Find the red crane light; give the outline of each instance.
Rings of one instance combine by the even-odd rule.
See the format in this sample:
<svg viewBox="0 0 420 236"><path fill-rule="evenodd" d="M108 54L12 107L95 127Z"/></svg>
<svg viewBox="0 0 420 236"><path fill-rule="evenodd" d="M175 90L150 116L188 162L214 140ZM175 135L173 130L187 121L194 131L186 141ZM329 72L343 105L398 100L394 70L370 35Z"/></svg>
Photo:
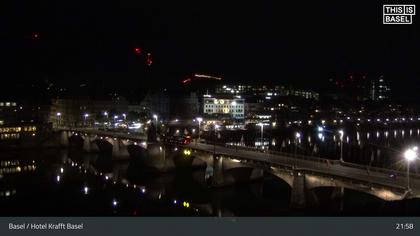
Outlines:
<svg viewBox="0 0 420 236"><path fill-rule="evenodd" d="M134 48L134 52L137 54L141 54L141 49L139 47L135 47L137 48Z"/></svg>

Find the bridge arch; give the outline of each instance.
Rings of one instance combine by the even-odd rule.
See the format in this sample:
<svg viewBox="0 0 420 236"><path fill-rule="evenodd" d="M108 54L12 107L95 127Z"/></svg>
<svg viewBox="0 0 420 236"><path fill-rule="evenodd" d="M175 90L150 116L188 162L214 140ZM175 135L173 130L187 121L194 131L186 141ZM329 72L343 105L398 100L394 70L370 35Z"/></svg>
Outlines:
<svg viewBox="0 0 420 236"><path fill-rule="evenodd" d="M401 200L405 198L405 193L391 189L382 187L377 187L371 184L359 182L360 183L351 182L343 180L343 179L327 177L321 175L317 175L306 173L305 176L305 184L307 189L309 190L321 187L329 187L350 189L356 191L369 194L378 198L385 201L390 201Z"/></svg>

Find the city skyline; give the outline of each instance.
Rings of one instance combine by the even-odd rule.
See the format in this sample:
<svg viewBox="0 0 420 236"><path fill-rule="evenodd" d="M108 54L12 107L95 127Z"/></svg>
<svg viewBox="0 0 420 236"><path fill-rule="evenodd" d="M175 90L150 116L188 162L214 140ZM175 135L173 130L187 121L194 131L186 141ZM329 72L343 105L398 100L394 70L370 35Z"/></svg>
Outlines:
<svg viewBox="0 0 420 236"><path fill-rule="evenodd" d="M25 5L18 1L7 5L8 14L4 14L4 29L1 34L3 75L6 85L22 84L29 85L47 81L58 86L76 87L85 84L91 88L92 93L115 90L124 94L133 86L148 87L144 57L147 52L152 54L151 76L154 87L168 87L179 86L179 82L195 73L205 73L224 78L225 83L249 83L253 82L290 85L298 87L315 89L320 92L325 91L330 79L338 80L351 75L364 74L375 79L382 75L391 84L393 96L400 99L415 99L419 75L417 65L419 52L418 24L399 26L382 25L382 3L365 3L361 5L354 3L307 4L301 7L296 4L275 4L269 0L253 4L242 4L240 10L236 4L216 2L197 3L192 5L185 3L117 3L92 1L88 3L74 2L68 5L61 3L29 3ZM299 9L298 14L286 9Z"/></svg>
<svg viewBox="0 0 420 236"><path fill-rule="evenodd" d="M282 3L272 0L263 0L250 3L214 0L194 2L87 0L61 1L24 1L16 0L0 4L0 174L0 216L104 216L237 217L332 216L420 217L420 84L418 19L415 15L415 5L383 6L390 2L340 2ZM12 222L8 222L8 230L43 230L49 227L62 229L65 223ZM389 219L393 228L414 229L414 222ZM71 221L66 229L83 229L83 222ZM391 24L402 19L413 24Z"/></svg>

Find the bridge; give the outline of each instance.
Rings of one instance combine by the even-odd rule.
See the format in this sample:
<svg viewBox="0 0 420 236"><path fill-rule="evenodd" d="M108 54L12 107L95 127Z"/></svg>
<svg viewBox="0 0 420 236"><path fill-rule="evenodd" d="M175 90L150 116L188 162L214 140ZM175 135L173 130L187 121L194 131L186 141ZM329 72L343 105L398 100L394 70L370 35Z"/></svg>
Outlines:
<svg viewBox="0 0 420 236"><path fill-rule="evenodd" d="M177 167L176 160L180 158L193 166L206 166L205 181L215 187L221 187L254 180L264 177L264 173L270 173L287 183L291 188L291 204L298 206L304 206L316 200L312 190L321 187L331 187L336 189L335 195L340 196L345 189L351 189L375 196L386 201L402 200L408 198L420 198L420 178L418 174L410 173L410 189L407 188L407 173L388 169L372 167L322 158L268 151L264 152L253 148L214 145L196 142L186 145L177 145L158 142L153 143L144 141L147 137L125 133L116 133L108 131L89 130L73 130L61 130L62 142L67 142L73 136L80 136L83 140L83 146L86 151L93 150L94 143L98 144L98 139L112 146L112 155L132 156L132 152L128 152L128 146L135 146L146 151L148 163L164 171ZM398 177L390 178L391 174Z"/></svg>
<svg viewBox="0 0 420 236"><path fill-rule="evenodd" d="M396 200L400 200L406 198L416 198L420 197L420 175L410 173L410 191L407 191L407 184L406 173L388 169L372 167L339 161L306 156L275 152L262 152L252 148L218 146L200 143L189 144L188 147L197 152L202 152L211 153L215 156L214 173L216 178L212 181L216 185L227 185L235 182L235 178L227 174L230 169L239 168L256 168L272 174L284 180L294 190L291 194L302 195L299 201L303 201L307 191L314 188L321 187L335 187L352 189L370 194L387 201ZM248 177L251 179L257 177L254 173ZM395 178L389 177L392 174L399 176Z"/></svg>
<svg viewBox="0 0 420 236"><path fill-rule="evenodd" d="M119 132L107 131L89 128L63 128L55 130L59 133L59 142L61 146L68 146L71 138L79 137L82 142L82 149L87 152L99 151L105 149L110 148L113 157L123 158L129 156L128 146L139 146L145 148L147 147L147 139L146 135L134 133L123 132Z"/></svg>

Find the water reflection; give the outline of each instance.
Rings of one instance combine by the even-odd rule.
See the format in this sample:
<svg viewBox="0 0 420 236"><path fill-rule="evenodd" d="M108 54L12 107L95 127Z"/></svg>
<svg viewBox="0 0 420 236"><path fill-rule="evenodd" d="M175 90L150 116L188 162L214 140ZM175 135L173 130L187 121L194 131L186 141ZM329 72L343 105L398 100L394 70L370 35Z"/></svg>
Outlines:
<svg viewBox="0 0 420 236"><path fill-rule="evenodd" d="M36 153L10 154L8 158L0 161L0 207L3 215L89 215L184 216L268 216L293 215L322 215L361 214L372 215L395 214L394 207L400 215L408 214L405 208L395 208L393 204L350 190L338 190L334 188L319 188L311 190L310 195L317 203L301 210L292 208L290 203L291 189L289 185L278 178L267 173L261 181L223 188L208 188L206 166L194 169L179 168L172 172L160 173L145 166L142 158L133 158L115 161L111 156L102 154L87 154L77 150L51 150L47 152ZM408 142L416 142L420 132L411 136L394 138L387 136L388 131L396 134L397 130L346 131L344 147L345 160L381 165L387 157L390 163L396 161L395 151L390 151L389 147L396 149ZM271 149L330 158L338 158L340 137L330 133L314 131L295 131L281 134L267 132L263 144ZM182 149L161 146L162 150L168 157L175 153L181 153ZM242 145L256 140L245 137L235 143ZM299 137L295 137L297 132L301 133ZM366 209L368 203L373 206ZM367 136L371 131L372 137Z"/></svg>
<svg viewBox="0 0 420 236"><path fill-rule="evenodd" d="M335 160L339 159L340 153L340 136L337 131L344 129L343 144L344 161L353 162L360 164L371 165L379 167L394 168L402 168L397 166L401 159L401 151L407 146L420 143L420 129L416 127L400 128L386 128L386 127L371 129L355 127L330 128L309 126L298 130L290 128L284 130L268 129L264 132L264 149L269 150L307 155L313 155L317 157L325 158ZM261 148L260 133L257 129L255 135L251 132L236 135L233 133L225 134L226 137L232 136L237 138L230 138L232 143L239 142L239 136L243 145ZM374 153L374 160L376 161L371 162L372 153ZM299 133L299 137L295 136Z"/></svg>

